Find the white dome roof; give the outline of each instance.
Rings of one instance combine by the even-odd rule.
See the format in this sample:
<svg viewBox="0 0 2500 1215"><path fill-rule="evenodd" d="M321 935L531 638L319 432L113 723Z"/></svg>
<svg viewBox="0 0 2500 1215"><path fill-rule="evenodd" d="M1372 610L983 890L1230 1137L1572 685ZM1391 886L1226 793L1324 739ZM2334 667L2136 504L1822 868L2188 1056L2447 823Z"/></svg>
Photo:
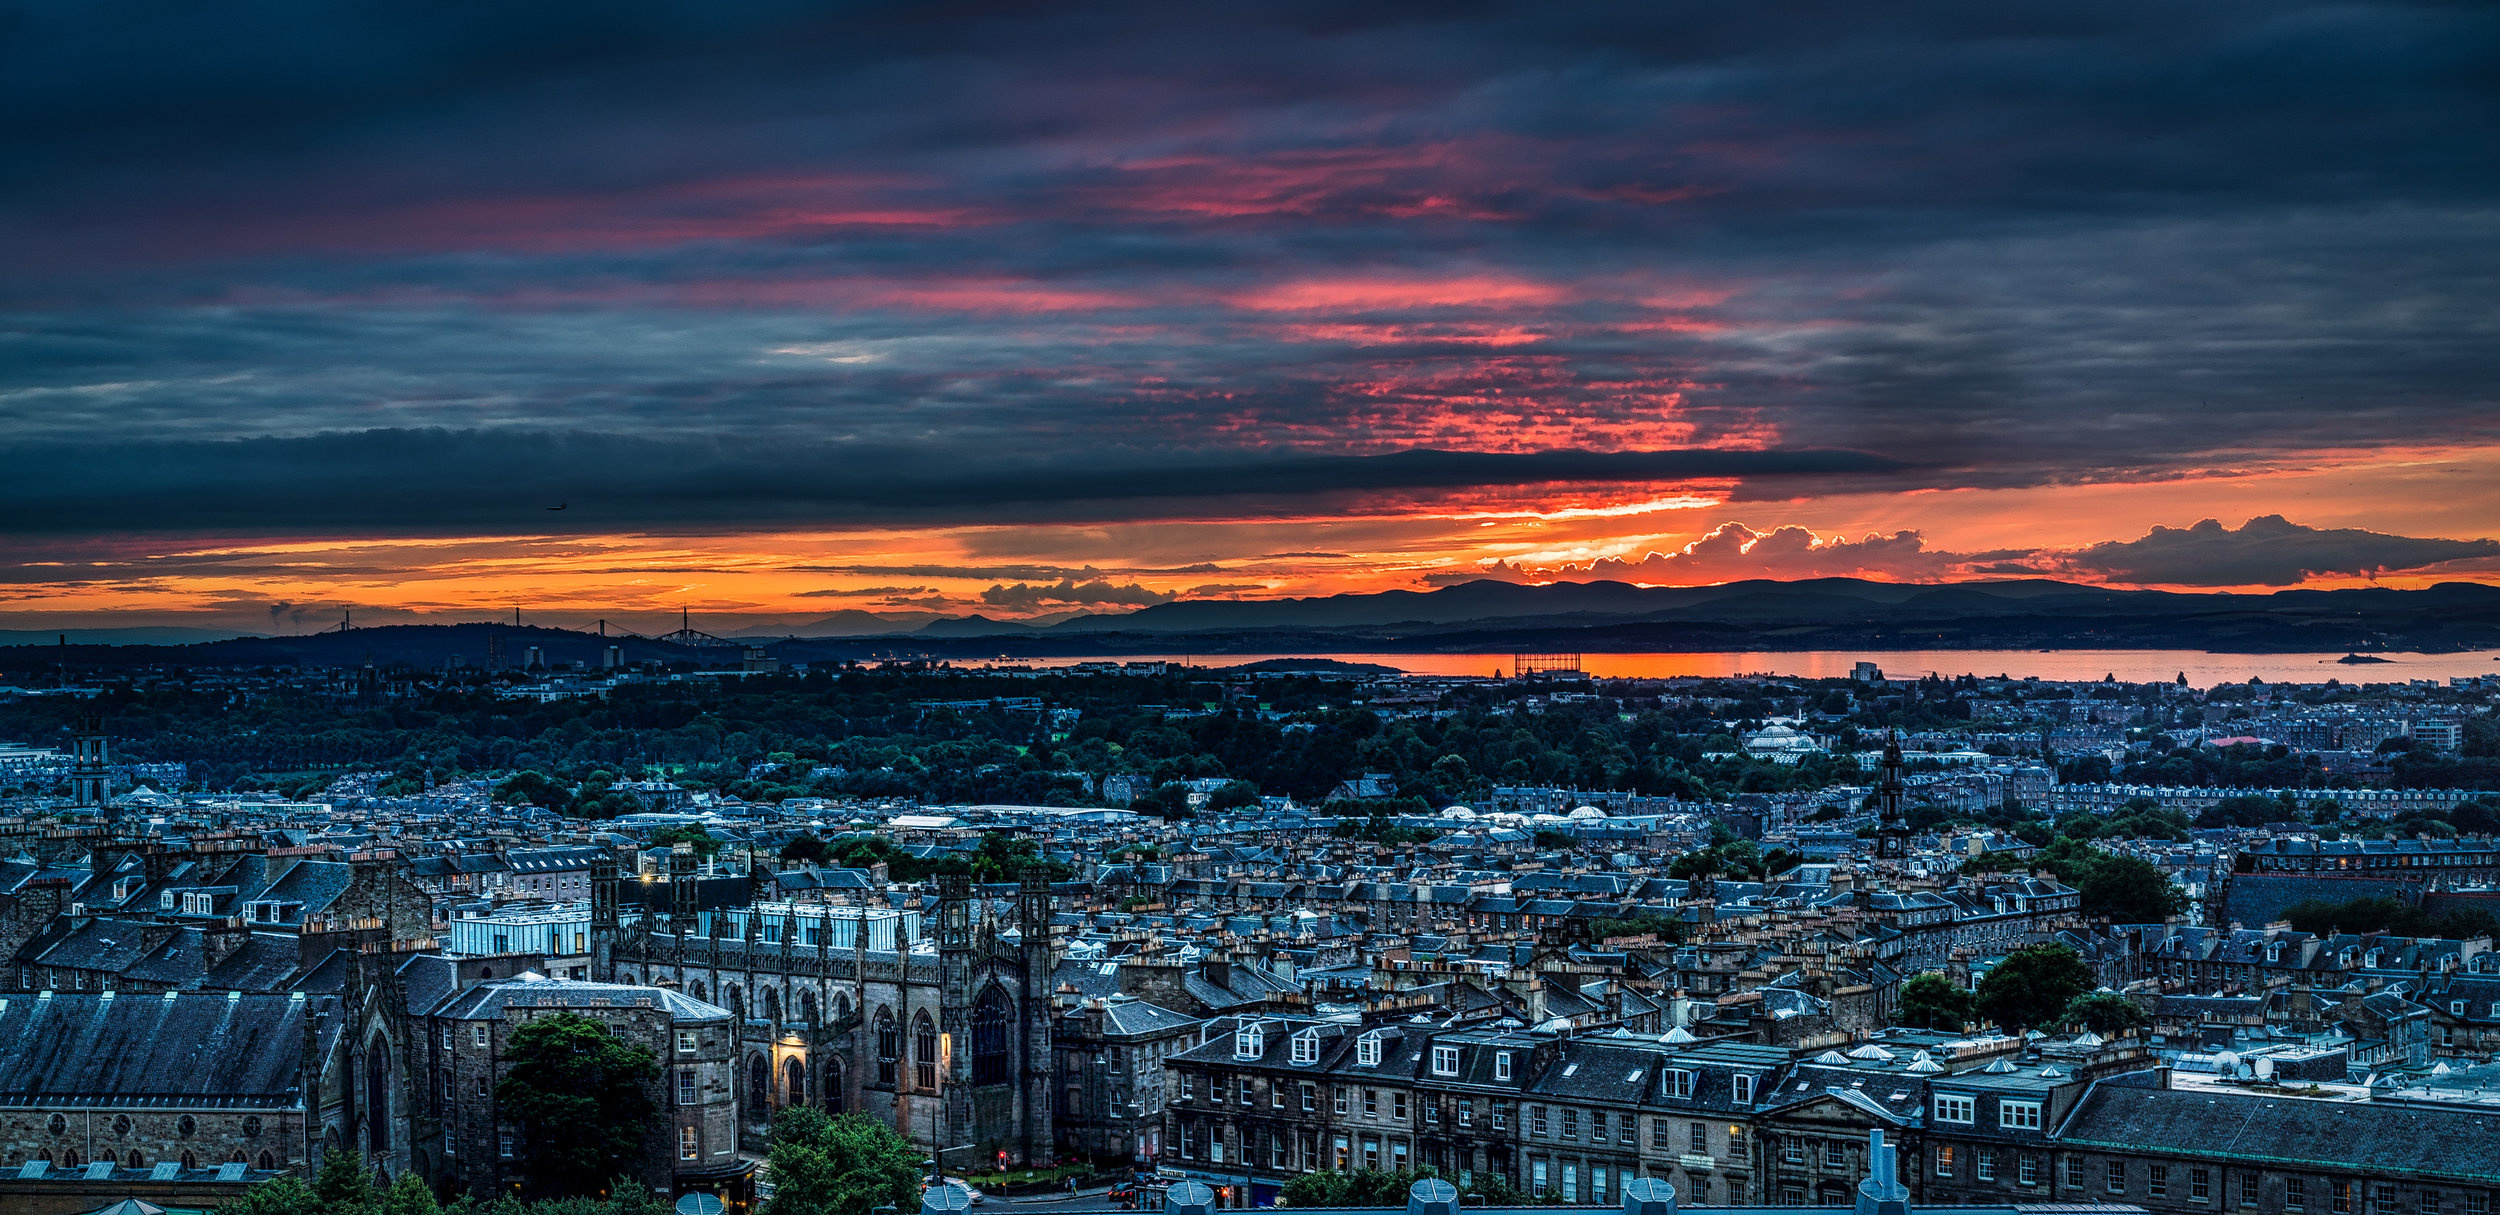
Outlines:
<svg viewBox="0 0 2500 1215"><path fill-rule="evenodd" d="M1452 805L1442 810L1443 817L1466 820L1472 820L1478 816L1468 807L1463 805Z"/></svg>
<svg viewBox="0 0 2500 1215"><path fill-rule="evenodd" d="M1583 805L1575 808L1568 813L1567 818L1573 820L1581 820L1606 819L1606 814L1597 807Z"/></svg>

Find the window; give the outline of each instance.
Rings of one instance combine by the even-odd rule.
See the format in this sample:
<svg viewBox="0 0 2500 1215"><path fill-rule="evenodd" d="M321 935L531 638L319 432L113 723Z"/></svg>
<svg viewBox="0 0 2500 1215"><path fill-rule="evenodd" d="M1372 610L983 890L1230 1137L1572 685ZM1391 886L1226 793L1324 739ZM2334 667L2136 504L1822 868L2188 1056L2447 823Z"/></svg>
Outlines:
<svg viewBox="0 0 2500 1215"><path fill-rule="evenodd" d="M2199 1202L2210 1201L2211 1193L2209 1170L2202 1168L2191 1168L2189 1177L2190 1197Z"/></svg>
<svg viewBox="0 0 2500 1215"><path fill-rule="evenodd" d="M2065 1187L2079 1190L2085 1187L2085 1169L2083 1159L2071 1156L2065 1160Z"/></svg>
<svg viewBox="0 0 2500 1215"><path fill-rule="evenodd" d="M1692 1122L1688 1128L1688 1150L1690 1154L1704 1155L1709 1153L1707 1124L1700 1122Z"/></svg>
<svg viewBox="0 0 2500 1215"><path fill-rule="evenodd" d="M2381 1184L2372 1186L2371 1205L2371 1215L2397 1215L2398 1200L2394 1186Z"/></svg>
<svg viewBox="0 0 2500 1215"><path fill-rule="evenodd" d="M1694 1074L1691 1070L1677 1069L1669 1069L1663 1075L1664 1096L1671 1098L1690 1098L1693 1093Z"/></svg>
<svg viewBox="0 0 2500 1215"><path fill-rule="evenodd" d="M1964 1124L1975 1122L1974 1101L1969 1095L1940 1094L1935 1097L1935 1117L1938 1122Z"/></svg>
<svg viewBox="0 0 2500 1215"><path fill-rule="evenodd" d="M1999 1124L2001 1128L2035 1130L2041 1127L2041 1103L2034 1101L1999 1100Z"/></svg>
<svg viewBox="0 0 2500 1215"><path fill-rule="evenodd" d="M2306 1186L2303 1178L2294 1177L2286 1179L2285 1188L2284 1208L2288 1212L2305 1211Z"/></svg>
<svg viewBox="0 0 2500 1215"><path fill-rule="evenodd" d="M2112 1194L2123 1194L2126 1189L2126 1176L2124 1163L2120 1161L2108 1161L2106 1165L2106 1178L2105 1189Z"/></svg>
<svg viewBox="0 0 2500 1215"><path fill-rule="evenodd" d="M1500 1081L1507 1081L1512 1078L1511 1051L1497 1051L1495 1057L1495 1080Z"/></svg>
<svg viewBox="0 0 2500 1215"><path fill-rule="evenodd" d="M680 1160L693 1161L700 1159L700 1145L698 1128L692 1125L687 1125L680 1128ZM507 1142L507 1155L510 1155Z"/></svg>
<svg viewBox="0 0 2500 1215"><path fill-rule="evenodd" d="M2159 1164L2149 1165L2148 1171L2147 1194L2157 1197L2164 1196L2168 1193L2168 1166Z"/></svg>
<svg viewBox="0 0 2500 1215"><path fill-rule="evenodd" d="M441 1049L448 1051L454 1048L454 1028L449 1024L444 1024L440 1029L439 1037Z"/></svg>
<svg viewBox="0 0 2500 1215"><path fill-rule="evenodd" d="M1437 1125L1441 1120L1441 1108L1437 1100L1427 1100L1418 1102L1424 1123L1428 1125Z"/></svg>
<svg viewBox="0 0 2500 1215"><path fill-rule="evenodd" d="M1567 1108L1560 1111L1560 1137L1565 1140L1577 1140L1579 1136L1579 1119L1577 1110Z"/></svg>
<svg viewBox="0 0 2500 1215"><path fill-rule="evenodd" d="M1270 1168L1281 1171L1287 1167L1288 1142L1284 1133L1272 1133L1269 1137Z"/></svg>
<svg viewBox="0 0 2500 1215"><path fill-rule="evenodd" d="M1754 1099L1755 1077L1749 1074L1738 1074L1733 1077L1733 1101L1740 1104L1750 1104Z"/></svg>
<svg viewBox="0 0 2500 1215"><path fill-rule="evenodd" d="M1607 1201L1608 1181L1608 1170L1601 1166L1592 1166L1590 1176L1590 1203L1595 1204L1603 1204Z"/></svg>
<svg viewBox="0 0 2500 1215"><path fill-rule="evenodd" d="M2438 1192L2425 1190L2419 1194L2418 1203L2420 1215L2439 1215L2441 1202Z"/></svg>
<svg viewBox="0 0 2500 1215"><path fill-rule="evenodd" d="M695 1054L697 1049L697 1040L695 1030L678 1030L675 1034L677 1054Z"/></svg>
<svg viewBox="0 0 2500 1215"><path fill-rule="evenodd" d="M1457 1110L1457 1124L1461 1127L1468 1127L1472 1125L1473 1103L1471 1098L1461 1098L1458 1103Z"/></svg>
<svg viewBox="0 0 2500 1215"><path fill-rule="evenodd" d="M1299 1086L1300 1108L1306 1112L1315 1111L1315 1085L1310 1082L1301 1082Z"/></svg>
<svg viewBox="0 0 2500 1215"><path fill-rule="evenodd" d="M2353 1205L2351 1183L2342 1181L2332 1182L2331 1197L2331 1215L2351 1215Z"/></svg>
<svg viewBox="0 0 2500 1215"><path fill-rule="evenodd" d="M1607 1141L1609 1134L1607 1113L1603 1111L1591 1111L1590 1116L1590 1138L1593 1143L1603 1144Z"/></svg>
<svg viewBox="0 0 2500 1215"><path fill-rule="evenodd" d="M1269 1086L1270 1104L1271 1109L1284 1109L1286 1104L1285 1097L1286 1091L1285 1087L1281 1082L1271 1081Z"/></svg>
<svg viewBox="0 0 2500 1215"><path fill-rule="evenodd" d="M922 1091L935 1090L937 1083L937 1074L939 1039L933 1023L924 1011L915 1018L914 1051L915 1083Z"/></svg>
<svg viewBox="0 0 2500 1215"><path fill-rule="evenodd" d="M487 1046L487 1026L482 1022L472 1023L472 1038L473 1046L482 1047Z"/></svg>
<svg viewBox="0 0 2500 1215"><path fill-rule="evenodd" d="M1349 1140L1344 1136L1335 1136L1333 1143L1335 1170L1341 1172L1349 1171L1350 1163Z"/></svg>
<svg viewBox="0 0 2500 1215"><path fill-rule="evenodd" d="M2477 1191L2466 1194L2465 1199L2466 1215L2490 1215L2490 1205L2488 1193Z"/></svg>
<svg viewBox="0 0 2500 1215"><path fill-rule="evenodd" d="M1367 1137L1362 1142L1364 1168L1376 1171L1380 1165L1380 1152L1379 1147L1380 1141L1376 1138Z"/></svg>
<svg viewBox="0 0 2500 1215"><path fill-rule="evenodd" d="M1955 1176L1955 1148L1950 1145L1939 1145L1936 1149L1936 1157L1934 1173L1937 1178L1951 1178Z"/></svg>
<svg viewBox="0 0 2500 1215"><path fill-rule="evenodd" d="M1378 1090L1367 1088L1363 1090L1363 1111L1366 1116L1376 1117L1378 1113Z"/></svg>
<svg viewBox="0 0 2500 1215"><path fill-rule="evenodd" d="M1530 1136L1538 1138L1548 1137L1549 1128L1546 1106L1535 1106L1530 1108Z"/></svg>
<svg viewBox="0 0 2500 1215"><path fill-rule="evenodd" d="M677 1100L680 1105L691 1105L697 1103L697 1074L694 1068L678 1068Z"/></svg>
<svg viewBox="0 0 2500 1215"><path fill-rule="evenodd" d="M1402 1091L1393 1093L1392 1098L1393 1105L1392 1114L1393 1119L1399 1121L1406 1121L1408 1117L1408 1095Z"/></svg>
<svg viewBox="0 0 2500 1215"><path fill-rule="evenodd" d="M1531 1196L1542 1199L1547 1196L1549 1188L1548 1161L1536 1160L1531 1163Z"/></svg>
<svg viewBox="0 0 2500 1215"><path fill-rule="evenodd" d="M1993 1150L1979 1149L1973 1152L1974 1175L1978 1181L1995 1181L1997 1157Z"/></svg>
<svg viewBox="0 0 2500 1215"><path fill-rule="evenodd" d="M1431 1051L1431 1069L1433 1074L1441 1076L1455 1076L1459 1069L1459 1052L1456 1046L1435 1045Z"/></svg>
<svg viewBox="0 0 2500 1215"><path fill-rule="evenodd" d="M1508 1129L1509 1121L1509 1107L1506 1103L1497 1101L1491 1104L1491 1119L1493 1129L1498 1130Z"/></svg>
<svg viewBox="0 0 2500 1215"><path fill-rule="evenodd" d="M2024 1187L2037 1187L2040 1183L2038 1157L2026 1154L2018 1158L2018 1183Z"/></svg>
<svg viewBox="0 0 2500 1215"><path fill-rule="evenodd" d="M1349 1090L1344 1086L1336 1086L1333 1090L1333 1112L1339 1115L1346 1115L1349 1111Z"/></svg>
<svg viewBox="0 0 2500 1215"><path fill-rule="evenodd" d="M514 1156L515 1142L514 1136L510 1133L499 1134L499 1154L506 1159ZM682 1128L684 1133L692 1133L693 1127Z"/></svg>
<svg viewBox="0 0 2500 1215"><path fill-rule="evenodd" d="M1012 1061L1009 1031L1013 1016L1009 1000L999 987L992 985L976 1000L970 1030L972 1061L972 1082L976 1085L996 1085L1008 1083L1011 1079Z"/></svg>
<svg viewBox="0 0 2500 1215"><path fill-rule="evenodd" d="M1788 1164L1801 1165L1805 1162L1805 1144L1802 1139L1791 1137L1783 1140L1783 1161ZM1663 1127L1659 1138L1664 1139Z"/></svg>
<svg viewBox="0 0 2500 1215"><path fill-rule="evenodd" d="M1299 1066L1317 1062L1318 1050L1318 1042L1316 1033L1312 1031L1303 1031L1293 1036L1291 1050L1291 1061Z"/></svg>
<svg viewBox="0 0 2500 1215"><path fill-rule="evenodd" d="M1249 1106L1254 1103L1253 1081L1247 1076L1237 1079L1237 1100L1240 1105Z"/></svg>
<svg viewBox="0 0 2500 1215"><path fill-rule="evenodd" d="M1378 1066L1381 1060L1381 1035L1374 1033L1362 1035L1357 1042L1357 1065L1371 1067Z"/></svg>
<svg viewBox="0 0 2500 1215"><path fill-rule="evenodd" d="M1263 1034L1258 1023L1252 1022L1241 1027L1236 1031L1234 1045L1234 1056L1238 1059L1250 1060L1260 1058L1263 1051Z"/></svg>

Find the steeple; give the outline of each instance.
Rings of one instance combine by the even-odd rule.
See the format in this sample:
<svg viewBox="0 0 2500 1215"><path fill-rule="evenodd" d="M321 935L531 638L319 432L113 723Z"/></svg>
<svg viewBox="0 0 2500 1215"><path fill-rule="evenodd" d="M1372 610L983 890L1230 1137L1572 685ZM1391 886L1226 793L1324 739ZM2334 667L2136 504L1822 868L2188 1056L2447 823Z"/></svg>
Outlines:
<svg viewBox="0 0 2500 1215"><path fill-rule="evenodd" d="M1882 776L1877 788L1879 822L1876 833L1876 858L1883 860L1899 861L1906 859L1908 828L1902 814L1901 801L1905 786L1902 778L1903 758L1896 730L1888 733L1882 761Z"/></svg>

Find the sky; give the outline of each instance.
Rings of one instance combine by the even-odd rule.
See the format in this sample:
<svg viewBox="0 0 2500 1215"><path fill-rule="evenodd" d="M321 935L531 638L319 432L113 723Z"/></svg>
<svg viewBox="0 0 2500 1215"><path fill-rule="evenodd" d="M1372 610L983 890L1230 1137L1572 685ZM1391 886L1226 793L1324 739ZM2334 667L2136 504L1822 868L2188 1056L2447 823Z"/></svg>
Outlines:
<svg viewBox="0 0 2500 1215"><path fill-rule="evenodd" d="M182 624L273 632L522 612L541 623L808 622L847 611L1046 620L1172 600L1433 588L1482 577L1684 584L1837 575L1924 582L2007 577L2240 590L2500 578L2500 9L2486 3L1302 4L347 3L17 0L0 19L0 629Z"/></svg>

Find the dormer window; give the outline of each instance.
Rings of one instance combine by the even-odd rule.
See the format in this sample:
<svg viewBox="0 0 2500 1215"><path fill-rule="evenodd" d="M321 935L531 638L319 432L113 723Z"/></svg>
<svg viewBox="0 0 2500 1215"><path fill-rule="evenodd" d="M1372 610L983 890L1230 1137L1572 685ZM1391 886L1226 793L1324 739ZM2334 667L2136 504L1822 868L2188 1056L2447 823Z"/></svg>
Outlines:
<svg viewBox="0 0 2500 1215"><path fill-rule="evenodd" d="M1305 1065L1317 1062L1319 1050L1318 1036L1316 1030L1306 1030L1295 1033L1291 1040L1291 1061L1297 1065Z"/></svg>
<svg viewBox="0 0 2500 1215"><path fill-rule="evenodd" d="M1357 1042L1357 1062L1359 1066L1374 1067L1379 1065L1381 1057L1381 1035L1376 1032L1362 1035Z"/></svg>
<svg viewBox="0 0 2500 1215"><path fill-rule="evenodd" d="M1431 1052L1431 1073L1438 1076L1456 1076L1459 1070L1459 1050L1456 1046L1434 1045Z"/></svg>
<svg viewBox="0 0 2500 1215"><path fill-rule="evenodd" d="M1512 1053L1508 1051L1498 1051L1495 1055L1495 1080L1500 1081L1509 1081L1512 1077Z"/></svg>
<svg viewBox="0 0 2500 1215"><path fill-rule="evenodd" d="M1237 1028L1234 1044L1234 1058L1244 1060L1255 1060L1261 1058L1263 1053L1263 1034L1259 1023L1252 1022Z"/></svg>
<svg viewBox="0 0 2500 1215"><path fill-rule="evenodd" d="M170 889L163 891L160 895L160 910L173 910L176 905L176 892Z"/></svg>
<svg viewBox="0 0 2500 1215"><path fill-rule="evenodd" d="M1737 1074L1732 1077L1733 1083L1732 1101L1741 1104L1749 1104L1754 1100L1755 1076L1748 1074Z"/></svg>

